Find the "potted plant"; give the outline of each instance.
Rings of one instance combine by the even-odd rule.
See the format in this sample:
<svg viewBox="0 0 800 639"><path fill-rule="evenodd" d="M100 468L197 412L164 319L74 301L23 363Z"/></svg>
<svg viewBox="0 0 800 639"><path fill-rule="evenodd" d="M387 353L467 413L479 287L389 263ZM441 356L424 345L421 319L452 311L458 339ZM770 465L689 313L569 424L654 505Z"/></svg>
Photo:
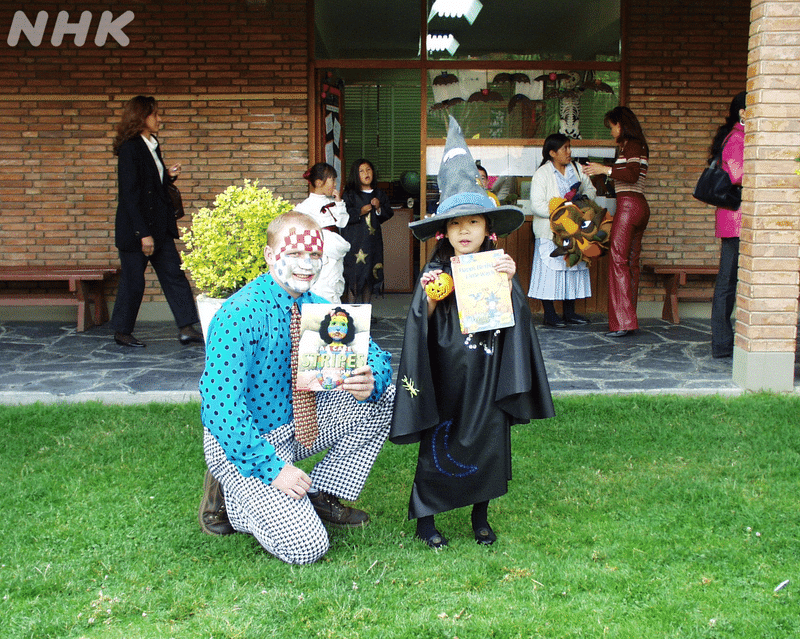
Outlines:
<svg viewBox="0 0 800 639"><path fill-rule="evenodd" d="M251 182L245 178L242 186L232 185L216 196L211 208L202 208L193 215L192 226L181 231L186 250L181 252L183 269L189 271L200 293L197 300L203 334L207 335L208 326L213 316L225 299L267 270L264 258L268 225L277 216L292 209L292 205L265 188L258 188L258 181Z"/></svg>

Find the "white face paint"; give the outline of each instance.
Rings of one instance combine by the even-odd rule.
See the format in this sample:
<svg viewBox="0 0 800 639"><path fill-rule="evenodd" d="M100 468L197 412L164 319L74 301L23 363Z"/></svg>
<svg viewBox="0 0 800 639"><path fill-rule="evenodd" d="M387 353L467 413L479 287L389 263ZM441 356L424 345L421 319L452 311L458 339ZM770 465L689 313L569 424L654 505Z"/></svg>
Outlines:
<svg viewBox="0 0 800 639"><path fill-rule="evenodd" d="M322 267L323 246L322 235L318 230L299 229L292 227L286 231L276 244L277 250L268 246L265 252L265 257L273 277L280 286L294 297L298 296L309 291L312 285L319 275Z"/></svg>
<svg viewBox="0 0 800 639"><path fill-rule="evenodd" d="M319 275L322 265L321 255L317 256L313 253L288 251L283 253L270 269L274 278L286 291L299 295L308 291ZM298 255L294 253L302 253L305 255Z"/></svg>

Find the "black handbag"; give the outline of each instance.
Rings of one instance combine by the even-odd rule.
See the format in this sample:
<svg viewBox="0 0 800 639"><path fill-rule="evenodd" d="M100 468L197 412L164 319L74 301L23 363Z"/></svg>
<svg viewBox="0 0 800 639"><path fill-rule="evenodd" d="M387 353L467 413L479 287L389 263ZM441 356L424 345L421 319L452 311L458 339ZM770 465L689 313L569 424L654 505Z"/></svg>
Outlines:
<svg viewBox="0 0 800 639"><path fill-rule="evenodd" d="M720 167L722 148L701 175L694 190L693 197L704 203L730 210L739 210L741 203L742 186L732 184L728 173Z"/></svg>
<svg viewBox="0 0 800 639"><path fill-rule="evenodd" d="M174 209L174 215L176 220L181 219L185 214L181 194L174 182L167 182L166 187Z"/></svg>

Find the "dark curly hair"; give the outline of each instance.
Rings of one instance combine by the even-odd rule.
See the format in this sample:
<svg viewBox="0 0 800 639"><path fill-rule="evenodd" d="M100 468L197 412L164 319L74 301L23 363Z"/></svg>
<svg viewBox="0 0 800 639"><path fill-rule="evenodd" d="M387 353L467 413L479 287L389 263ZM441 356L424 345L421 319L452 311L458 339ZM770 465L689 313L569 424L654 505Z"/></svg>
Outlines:
<svg viewBox="0 0 800 639"><path fill-rule="evenodd" d="M354 341L356 333L356 328L352 316L344 309L340 307L335 307L331 313L325 315L320 325L319 334L321 338L326 344L331 344L333 340L328 333L328 328L330 324L332 315L340 314L344 314L347 320L348 324L347 332L344 338L341 340L343 344L349 344Z"/></svg>

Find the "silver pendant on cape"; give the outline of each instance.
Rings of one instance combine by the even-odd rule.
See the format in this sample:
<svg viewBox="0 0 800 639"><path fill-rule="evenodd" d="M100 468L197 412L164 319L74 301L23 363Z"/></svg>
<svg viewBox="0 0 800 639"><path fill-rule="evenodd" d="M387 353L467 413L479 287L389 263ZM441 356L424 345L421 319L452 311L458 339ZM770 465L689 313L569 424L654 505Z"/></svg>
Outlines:
<svg viewBox="0 0 800 639"><path fill-rule="evenodd" d="M488 340L486 341L479 337L476 343L473 343L474 333L468 334L464 343L469 349L474 350L481 346L487 355L492 355L494 351L494 344L496 336L500 335L500 330L498 329L488 335Z"/></svg>

